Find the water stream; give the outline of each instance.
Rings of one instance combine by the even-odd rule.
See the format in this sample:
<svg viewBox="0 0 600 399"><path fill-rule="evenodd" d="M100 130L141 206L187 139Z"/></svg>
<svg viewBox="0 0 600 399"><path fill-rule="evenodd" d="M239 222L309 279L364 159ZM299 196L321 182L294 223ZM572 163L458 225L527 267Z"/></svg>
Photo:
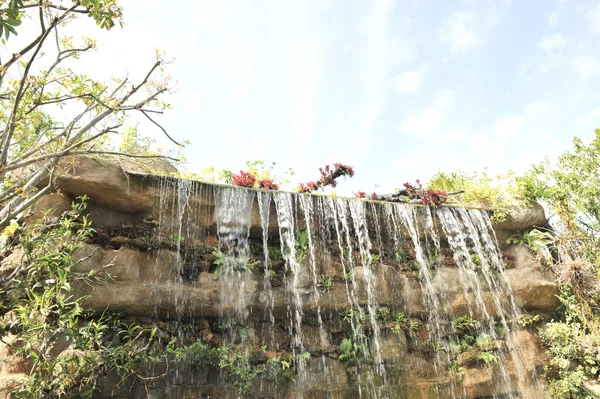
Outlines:
<svg viewBox="0 0 600 399"><path fill-rule="evenodd" d="M397 377L389 379L384 340L393 326L415 347L430 346L440 397L467 398L458 376L448 369L456 357L455 348L460 342L454 326L456 316L469 317L477 323L470 333L479 340L480 350L493 353L496 361L488 366L496 375L497 398L527 398L532 396L531 383L538 378L526 369L512 334L520 313L505 272L490 220L486 212L456 208L431 208L392 203L381 203L278 192L266 192L177 181L165 180L158 184L161 194L156 217L160 220L159 241L167 237L174 243L177 283L182 283L182 268L188 258L186 243L202 240L213 231L218 238L215 278L219 280L220 318L234 318L241 327L263 324L261 342L267 350L286 350L292 353L297 373L295 397L302 397L307 362L320 361L325 375L332 359L346 361L346 367L360 398L389 398L382 387L398 383ZM382 297L382 283L397 296L404 296L404 285L416 281L422 293L423 314L411 314L411 320L396 322L386 317L384 312L409 313L404 300L390 300L390 293ZM350 360L341 356L344 339L352 344L354 358ZM282 325L290 339L286 349L276 337ZM398 282L381 280L394 270L403 276ZM177 312L181 318L186 315L186 303L183 298ZM260 262L253 257L251 245L259 247ZM280 251L282 270L271 258ZM312 360L299 355L312 352ZM422 319L422 334L419 328L416 318ZM348 325L345 331L332 325ZM250 233L256 227L260 234ZM280 279L282 286L272 284ZM252 295L260 289L258 297Z"/></svg>

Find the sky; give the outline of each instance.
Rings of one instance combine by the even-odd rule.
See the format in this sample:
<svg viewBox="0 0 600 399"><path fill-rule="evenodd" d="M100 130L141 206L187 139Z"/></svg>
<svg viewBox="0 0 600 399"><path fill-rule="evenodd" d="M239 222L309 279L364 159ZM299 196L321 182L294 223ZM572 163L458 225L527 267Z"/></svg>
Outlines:
<svg viewBox="0 0 600 399"><path fill-rule="evenodd" d="M318 179L318 168L328 163L340 162L353 165L357 176L340 184L339 192L365 191L390 192L405 181L426 180L439 170L482 171L486 166L490 173L526 170L533 162L568 151L574 136L590 137L600 125L600 0L519 0L433 1L380 0L266 1L232 0L185 1L127 0L123 3L125 27L98 33L87 20L72 26L73 32L98 38L99 52L81 60L78 67L93 75L143 75L157 47L176 60L168 68L178 87L166 100L173 106L160 121L175 139L192 141L183 151L187 159L185 169L196 172L207 167L242 169L246 160L276 162L280 171L292 166L296 182ZM165 141L151 124L142 124L141 131Z"/></svg>

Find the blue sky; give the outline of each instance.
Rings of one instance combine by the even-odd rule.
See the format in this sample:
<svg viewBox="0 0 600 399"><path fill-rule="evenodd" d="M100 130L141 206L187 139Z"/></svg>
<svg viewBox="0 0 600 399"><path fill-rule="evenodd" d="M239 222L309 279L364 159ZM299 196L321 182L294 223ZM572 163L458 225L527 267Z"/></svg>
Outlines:
<svg viewBox="0 0 600 399"><path fill-rule="evenodd" d="M534 161L566 151L574 135L589 137L600 124L600 2L587 0L367 1L341 0L309 1L251 1L247 0L178 2L125 0L125 28L98 35L101 49L89 62L105 74L139 74L157 47L176 59L170 68L179 88L168 99L174 108L163 119L164 126L178 139L189 139L192 143L185 151L188 171L196 171L209 166L239 170L246 160L260 159L296 169L298 182L316 178L320 166L338 161L355 166L357 176L340 186L339 193L357 190L388 192L408 180L427 179L438 170L480 170L486 166L493 172L524 170ZM143 129L154 134L152 127L144 124Z"/></svg>

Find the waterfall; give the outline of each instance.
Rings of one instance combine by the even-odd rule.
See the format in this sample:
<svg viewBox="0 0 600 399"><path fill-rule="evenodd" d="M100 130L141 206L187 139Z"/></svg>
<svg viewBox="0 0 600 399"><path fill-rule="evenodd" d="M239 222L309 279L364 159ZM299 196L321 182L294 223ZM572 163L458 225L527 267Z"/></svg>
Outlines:
<svg viewBox="0 0 600 399"><path fill-rule="evenodd" d="M513 337L521 312L512 293L489 217L485 211L446 207L438 208L278 192L260 191L163 178L156 184L160 194L154 215L160 221L157 242L169 241L174 252L173 284L192 284L195 288L214 280L219 311L206 313L208 327L229 324L223 343L241 345L234 327L258 332L257 341L270 356L289 356L294 365L295 383L289 392L294 398L311 397L315 366L322 374L326 385L345 378L360 398L408 397L413 382L396 372L403 359L394 359L390 351L431 362L435 375L422 381L432 386L437 396L458 399L471 397L463 387L457 356L465 350L480 356L479 367L494 375L493 397L530 398L537 392L539 379L533 370L527 370ZM192 317L188 309L195 300L183 291L174 290L178 306L172 318ZM348 376L330 379L331 365L340 363ZM204 243L211 235L218 239L211 254ZM248 357L257 351L258 344L245 350ZM190 267L200 270L197 274L189 272ZM212 266L201 262L212 259Z"/></svg>

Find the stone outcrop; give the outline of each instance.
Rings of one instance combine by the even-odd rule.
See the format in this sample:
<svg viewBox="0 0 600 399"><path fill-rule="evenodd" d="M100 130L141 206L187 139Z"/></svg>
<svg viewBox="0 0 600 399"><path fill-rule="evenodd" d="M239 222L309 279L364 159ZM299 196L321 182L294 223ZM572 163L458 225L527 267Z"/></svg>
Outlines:
<svg viewBox="0 0 600 399"><path fill-rule="evenodd" d="M359 392L377 392L380 398L450 398L454 390L465 392L467 398L482 398L511 393L499 381L497 368L483 365L477 348L459 354L456 364L463 369L451 372L436 366L432 349L434 332L426 327L431 311L427 297L428 289L443 294L444 300L437 311L445 334L451 334L452 318L469 314L475 319L504 317L502 310L514 299L524 312L549 314L556 308L558 288L551 273L543 269L524 247L511 247L505 250L512 260L511 267L502 271L499 278L506 280L509 290L499 290L493 285L465 288L464 276L446 242L428 288L409 263L382 258L372 276L361 262L359 252L344 255L340 244L332 240L327 249L332 253L328 262L312 262L312 255L320 259L322 249L307 254L294 277L297 298L290 298L290 282L284 282L283 259L271 260L274 277L269 282L262 272L262 261L256 261L255 272L238 274L236 285L228 285L216 274L215 251L219 250L216 204L211 192L220 186L196 185L194 194L174 199L173 188L177 181L171 178L160 178L88 158L78 158L62 168L57 180L61 193L47 195L33 208L36 216L49 208L54 216L63 213L75 197L86 194L89 198L89 211L99 234L80 249L78 271L84 272L104 266L116 281L107 285L77 287L81 294L90 296L84 304L100 313L107 308L123 311L131 318L160 326L175 320L190 320L202 328L201 337L206 342L217 344L227 339L226 330L218 330L217 322L222 315L239 312L239 303L248 304L252 327L249 333L258 346L267 345L267 356L290 351L290 301L302 301L303 344L312 357L296 381L275 389L262 376L255 381L254 398L356 398ZM406 315L406 322L382 321L377 345L370 340L372 351L377 346L385 372L385 379L369 367L339 360L339 346L349 327L340 320L340 312L357 306L368 307L373 302L371 285L376 287L377 305ZM149 388L153 397L238 397L227 374L208 370L192 371L188 368ZM280 233L275 204L271 203L269 219L264 224L259 204L255 201L250 218L250 247L262 245L263 228L278 250ZM532 208L517 208L497 228L504 235L546 222L543 209L537 205ZM545 361L536 335L524 330L510 332L519 353L523 353L527 370L535 369ZM27 368L17 363L6 363L0 372L0 393L6 391ZM343 274L348 264L341 261L342 256L354 259L352 283L347 284ZM19 261L17 254L1 263L1 274L9 273ZM318 288L316 282L321 275L332 276L334 285L326 289ZM131 397L122 391L103 392L97 397ZM517 381L518 367L507 360L510 378ZM184 214L177 216L182 200L189 206ZM504 350L506 343L500 340L490 350ZM295 229L302 230L308 226L300 219ZM102 385L112 386L108 375ZM0 352L9 357L6 347L0 347ZM544 398L544 392L535 392L535 397ZM384 255L387 247L375 248ZM427 230L421 229L419 234L426 238ZM369 339L374 340L374 331L369 330ZM255 259L262 259L261 247Z"/></svg>

